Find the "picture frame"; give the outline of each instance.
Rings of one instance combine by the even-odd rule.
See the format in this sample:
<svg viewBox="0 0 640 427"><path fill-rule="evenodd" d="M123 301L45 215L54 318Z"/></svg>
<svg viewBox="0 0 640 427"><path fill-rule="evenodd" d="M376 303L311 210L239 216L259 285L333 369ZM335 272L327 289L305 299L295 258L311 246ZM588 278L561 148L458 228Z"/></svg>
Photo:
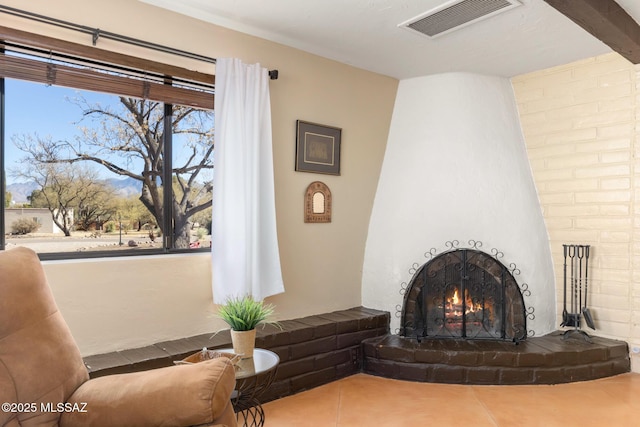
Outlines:
<svg viewBox="0 0 640 427"><path fill-rule="evenodd" d="M297 131L296 134L296 158L295 169L296 171L317 173L335 175L340 175L340 159L341 133L342 129L334 127L298 120L297 119L296 124Z"/></svg>

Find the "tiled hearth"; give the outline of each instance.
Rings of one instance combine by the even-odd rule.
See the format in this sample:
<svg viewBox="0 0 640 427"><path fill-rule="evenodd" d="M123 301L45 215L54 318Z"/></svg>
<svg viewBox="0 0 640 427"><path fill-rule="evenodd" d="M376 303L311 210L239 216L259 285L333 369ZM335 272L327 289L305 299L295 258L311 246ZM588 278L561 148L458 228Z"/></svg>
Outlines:
<svg viewBox="0 0 640 427"><path fill-rule="evenodd" d="M371 374L391 378L425 382L464 384L489 384L504 385L527 384L554 384L588 380L606 377L630 371L629 349L625 342L596 337L592 337L593 343L588 343L579 336L562 340L562 332L556 332L542 337L531 337L517 344L501 341L441 340L423 340L420 344L416 340L392 335L364 340L363 345L364 351L363 372Z"/></svg>

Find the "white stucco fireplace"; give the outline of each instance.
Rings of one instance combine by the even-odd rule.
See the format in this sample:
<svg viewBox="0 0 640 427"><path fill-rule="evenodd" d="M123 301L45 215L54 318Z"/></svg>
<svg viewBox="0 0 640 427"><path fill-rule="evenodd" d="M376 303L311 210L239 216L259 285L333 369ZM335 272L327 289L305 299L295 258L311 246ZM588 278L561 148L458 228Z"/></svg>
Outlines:
<svg viewBox="0 0 640 427"><path fill-rule="evenodd" d="M363 305L395 313L402 302L401 287L412 279L412 266L424 264L424 254L433 248L442 251L447 241L483 241L485 251L497 247L503 254L505 263L516 263L520 271L518 281L527 284L532 295L526 297L525 305L535 307L535 318L528 320L527 329L539 337L556 329L556 299L553 267L547 232L532 175L521 130L511 83L508 79L462 73L450 73L405 80L400 82L384 160L370 222L363 268ZM391 331L399 330L399 318L392 316Z"/></svg>

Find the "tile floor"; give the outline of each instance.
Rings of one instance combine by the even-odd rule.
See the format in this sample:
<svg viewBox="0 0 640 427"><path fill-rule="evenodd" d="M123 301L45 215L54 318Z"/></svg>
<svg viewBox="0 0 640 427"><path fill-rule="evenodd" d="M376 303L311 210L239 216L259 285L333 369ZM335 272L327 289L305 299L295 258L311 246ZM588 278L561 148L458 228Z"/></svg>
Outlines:
<svg viewBox="0 0 640 427"><path fill-rule="evenodd" d="M633 426L640 425L640 374L630 373L592 381L555 385L523 386L471 386L408 382L358 374L308 391L267 403L264 407L266 418L265 427L358 427L367 426L386 427L427 425L431 426L518 427L588 427Z"/></svg>

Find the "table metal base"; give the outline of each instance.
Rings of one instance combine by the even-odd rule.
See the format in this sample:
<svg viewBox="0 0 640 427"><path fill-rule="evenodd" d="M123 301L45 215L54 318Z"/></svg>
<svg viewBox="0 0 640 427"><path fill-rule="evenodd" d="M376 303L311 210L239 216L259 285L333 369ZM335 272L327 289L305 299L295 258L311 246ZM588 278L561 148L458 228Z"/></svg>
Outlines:
<svg viewBox="0 0 640 427"><path fill-rule="evenodd" d="M261 427L264 425L265 415L259 398L272 384L276 375L279 359L275 353L261 349L254 349L254 358L244 359L238 362L238 369L236 372L236 387L231 399L234 409L238 417L238 424L247 427Z"/></svg>

